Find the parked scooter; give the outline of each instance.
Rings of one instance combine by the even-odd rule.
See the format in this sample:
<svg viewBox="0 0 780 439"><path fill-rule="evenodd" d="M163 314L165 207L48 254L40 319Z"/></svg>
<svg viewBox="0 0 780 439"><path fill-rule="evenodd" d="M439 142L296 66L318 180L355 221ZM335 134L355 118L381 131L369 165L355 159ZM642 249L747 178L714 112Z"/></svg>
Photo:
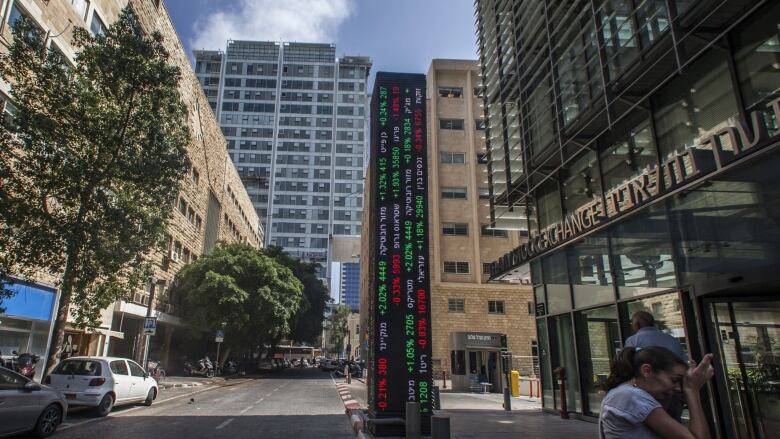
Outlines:
<svg viewBox="0 0 780 439"><path fill-rule="evenodd" d="M199 375L211 378L215 375L214 366L208 357L199 359L196 365L188 361L185 361L184 366L184 374L187 376Z"/></svg>
<svg viewBox="0 0 780 439"><path fill-rule="evenodd" d="M13 354L17 355L16 362L16 371L20 374L31 380L34 378L36 370L36 365L40 358L40 356L30 353L17 354L15 350Z"/></svg>

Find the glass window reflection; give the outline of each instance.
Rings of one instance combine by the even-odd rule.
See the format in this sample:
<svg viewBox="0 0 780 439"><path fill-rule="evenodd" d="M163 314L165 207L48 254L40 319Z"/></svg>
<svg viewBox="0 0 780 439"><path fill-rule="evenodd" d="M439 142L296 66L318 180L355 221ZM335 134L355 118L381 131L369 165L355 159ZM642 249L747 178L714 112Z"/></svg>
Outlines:
<svg viewBox="0 0 780 439"><path fill-rule="evenodd" d="M624 298L656 292L675 287L676 283L672 256L671 239L669 234L667 217L663 211L650 210L617 224L610 231L610 235L612 247L612 257L611 261L620 298Z"/></svg>
<svg viewBox="0 0 780 439"><path fill-rule="evenodd" d="M561 173L564 211L568 213L574 212L580 207L596 199L602 191L597 160L597 154L593 151L587 151L578 158L568 163L563 169Z"/></svg>
<svg viewBox="0 0 780 439"><path fill-rule="evenodd" d="M576 315L576 328L581 378L583 390L586 394L584 413L593 416L598 416L604 393L601 389L602 384L609 374L610 368L610 362L621 348L622 344L619 334L616 305L611 305L605 307L593 309L581 312Z"/></svg>
<svg viewBox="0 0 780 439"><path fill-rule="evenodd" d="M542 259L543 276L547 291L547 311L552 314L572 309L570 289L566 266L566 252L560 251Z"/></svg>
<svg viewBox="0 0 780 439"><path fill-rule="evenodd" d="M606 235L596 235L584 239L581 243L572 246L567 249L568 258L569 276L572 284L575 309L615 300L612 283L612 275L609 260Z"/></svg>

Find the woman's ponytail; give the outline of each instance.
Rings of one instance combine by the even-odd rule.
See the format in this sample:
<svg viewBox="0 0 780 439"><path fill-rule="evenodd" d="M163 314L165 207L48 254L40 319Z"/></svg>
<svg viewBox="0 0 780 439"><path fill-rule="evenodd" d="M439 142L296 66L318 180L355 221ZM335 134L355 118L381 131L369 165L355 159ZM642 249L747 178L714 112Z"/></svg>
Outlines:
<svg viewBox="0 0 780 439"><path fill-rule="evenodd" d="M634 376L634 359L636 352L636 348L632 347L628 347L621 350L616 357L612 359L610 366L610 374L604 382L603 385L603 389L607 392L625 382L631 380Z"/></svg>

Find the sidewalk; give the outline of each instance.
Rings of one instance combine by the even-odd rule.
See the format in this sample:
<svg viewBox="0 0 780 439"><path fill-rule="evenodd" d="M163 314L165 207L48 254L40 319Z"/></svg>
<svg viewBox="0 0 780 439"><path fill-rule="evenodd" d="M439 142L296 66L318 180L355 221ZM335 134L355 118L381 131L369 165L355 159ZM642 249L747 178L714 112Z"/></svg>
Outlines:
<svg viewBox="0 0 780 439"><path fill-rule="evenodd" d="M456 392L440 392L442 410L439 410L436 415L450 416L451 438L517 438L517 437L561 439L597 438L597 424L577 420L563 420L556 416L542 412L540 398L512 397L512 411L509 412L503 409L503 394L456 393ZM353 407L358 404L361 409L367 408L367 393L365 383L357 379L353 379L351 384L346 384L343 379L335 380L345 402L345 406L348 412L355 413ZM351 407L346 407L346 402L349 401Z"/></svg>

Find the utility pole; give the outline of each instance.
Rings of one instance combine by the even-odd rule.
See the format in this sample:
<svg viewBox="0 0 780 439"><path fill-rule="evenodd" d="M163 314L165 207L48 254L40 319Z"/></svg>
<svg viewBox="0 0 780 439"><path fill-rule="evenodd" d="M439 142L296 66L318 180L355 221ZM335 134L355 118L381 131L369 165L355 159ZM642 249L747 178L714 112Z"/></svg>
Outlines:
<svg viewBox="0 0 780 439"><path fill-rule="evenodd" d="M156 287L157 289L156 279L152 277L150 280L150 293L149 302L147 306L147 310L146 315L147 318L151 317L152 309L153 304L155 299ZM144 348L142 358L142 368L147 371L148 354L150 342L150 335L144 333L145 339Z"/></svg>

